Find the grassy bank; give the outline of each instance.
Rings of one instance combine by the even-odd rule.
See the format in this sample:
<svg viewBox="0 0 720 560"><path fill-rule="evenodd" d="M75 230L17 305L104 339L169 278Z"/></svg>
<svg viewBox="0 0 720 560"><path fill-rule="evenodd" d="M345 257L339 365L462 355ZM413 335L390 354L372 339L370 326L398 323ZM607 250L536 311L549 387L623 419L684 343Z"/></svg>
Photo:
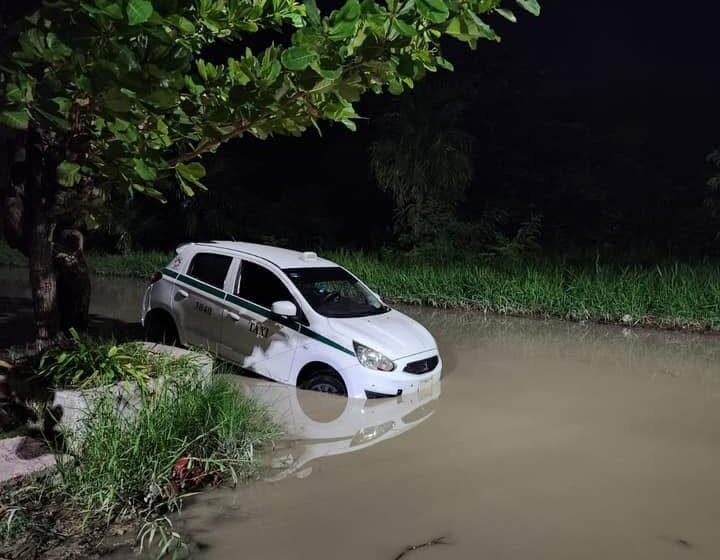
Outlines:
<svg viewBox="0 0 720 560"><path fill-rule="evenodd" d="M357 252L337 252L325 255L349 268L389 301L438 307L474 309L493 313L619 323L630 326L637 325L700 330L720 330L720 262L691 264L667 263L655 266L622 266L610 264L579 264L550 260L507 261L487 258L452 260L438 258L434 262L398 256L382 258ZM91 269L98 274L146 277L169 262L173 255L154 252L138 252L127 256L89 254ZM0 251L0 264L18 264L19 257L6 249Z"/></svg>
<svg viewBox="0 0 720 560"><path fill-rule="evenodd" d="M136 251L126 255L91 252L87 254L88 265L93 273L102 276L114 276L147 278L151 274L164 266L173 258L174 254L157 251ZM18 267L27 266L27 259L20 253L8 247L6 243L0 241L0 266Z"/></svg>
<svg viewBox="0 0 720 560"><path fill-rule="evenodd" d="M68 347L54 353L38 366L41 377L53 383L68 379L64 371L85 371L85 379L72 377L72 386L97 386L97 381L134 379L140 388L129 415L127 405L120 406L115 391L106 386L75 432L65 433L64 444L54 443L60 453L55 476L32 485L25 481L15 488L4 488L0 494L0 557L34 558L49 555L66 558L81 558L108 551L119 543L113 536L125 534L123 545L167 552L177 551L186 546L166 515L181 508L184 496L221 482L243 480L256 473L256 450L276 437L277 429L263 409L237 391L220 371L208 378L193 359L151 355L139 358L140 349L134 347L131 354L127 347L74 340ZM127 356L133 356L133 362L144 375L117 375L112 372L127 369Z"/></svg>
<svg viewBox="0 0 720 560"><path fill-rule="evenodd" d="M427 263L410 260L384 260L360 254L343 253L334 257L390 300L398 302L443 307L459 307L503 314L558 318L673 328L689 328L697 330L720 330L720 263L684 264L667 264L652 266L582 265L550 261L506 262L497 261L449 263Z"/></svg>

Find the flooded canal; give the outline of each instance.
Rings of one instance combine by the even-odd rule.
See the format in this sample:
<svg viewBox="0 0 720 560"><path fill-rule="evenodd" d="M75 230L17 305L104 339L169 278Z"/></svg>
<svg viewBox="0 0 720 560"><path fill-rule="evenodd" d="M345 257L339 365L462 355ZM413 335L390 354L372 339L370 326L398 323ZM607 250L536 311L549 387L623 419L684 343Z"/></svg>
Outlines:
<svg viewBox="0 0 720 560"><path fill-rule="evenodd" d="M416 308L405 310L425 324L438 338L445 364L443 382L431 392L378 401L349 401L254 379L235 377L237 384L264 403L289 434L273 451L263 480L234 490L223 489L196 496L176 521L195 541L194 558L394 560L410 547L443 538L440 543L406 552L409 559L629 559L720 558L720 338L707 336L506 318ZM107 316L129 323L136 320L143 284L136 281L96 280L92 311L100 322ZM6 277L0 283L3 297L20 300L28 295ZM8 319L7 309L0 309L0 321Z"/></svg>

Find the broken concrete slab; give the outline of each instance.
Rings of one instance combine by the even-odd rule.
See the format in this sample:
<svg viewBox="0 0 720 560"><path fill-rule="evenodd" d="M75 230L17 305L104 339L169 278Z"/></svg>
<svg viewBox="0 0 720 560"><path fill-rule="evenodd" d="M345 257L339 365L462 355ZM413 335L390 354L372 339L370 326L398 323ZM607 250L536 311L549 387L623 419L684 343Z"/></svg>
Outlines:
<svg viewBox="0 0 720 560"><path fill-rule="evenodd" d="M56 458L43 441L26 436L19 436L0 440L0 484L19 477L44 474L55 467Z"/></svg>
<svg viewBox="0 0 720 560"><path fill-rule="evenodd" d="M117 383L112 386L82 390L66 389L56 390L49 408L57 423L57 427L67 435L72 434L75 438L83 436L80 432L82 419L94 405L102 395L107 395L109 389L119 412L130 418L140 404L142 398L141 389L136 382L126 381ZM189 356L197 363L201 377L206 381L210 379L214 363L213 357L208 354L176 347L146 342L144 345L152 352L165 354L178 358ZM148 387L151 391L163 382L162 378L149 380Z"/></svg>

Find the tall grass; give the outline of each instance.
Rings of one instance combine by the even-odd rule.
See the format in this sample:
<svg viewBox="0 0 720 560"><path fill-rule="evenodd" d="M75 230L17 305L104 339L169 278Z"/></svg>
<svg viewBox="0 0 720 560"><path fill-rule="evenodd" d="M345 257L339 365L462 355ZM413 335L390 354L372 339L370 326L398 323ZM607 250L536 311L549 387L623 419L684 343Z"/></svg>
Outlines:
<svg viewBox="0 0 720 560"><path fill-rule="evenodd" d="M175 376L155 385L155 390L141 392L141 401L134 415L129 415L120 409L111 391L101 397L81 425L79 445L73 445L69 456L58 464L58 491L69 501L89 514L101 513L110 518L129 513L163 511L178 505L177 501L186 490L184 477L195 468L193 487L199 484L198 476L205 482L227 477L235 481L249 477L256 469L255 454L257 447L270 441L276 434L276 428L263 409L241 394L225 379L214 377L208 382L194 373L176 372Z"/></svg>
<svg viewBox="0 0 720 560"><path fill-rule="evenodd" d="M439 307L457 307L495 313L547 317L665 327L720 330L720 263L672 264L653 266L583 265L537 260L523 262L486 260L441 261L431 262L394 257L385 259L360 253L339 252L328 256L351 270L390 301Z"/></svg>
<svg viewBox="0 0 720 560"><path fill-rule="evenodd" d="M159 270L168 264L174 257L175 253L155 251L135 251L126 255L110 254L90 252L88 256L88 264L92 272L98 275L134 277L147 278L154 272Z"/></svg>
<svg viewBox="0 0 720 560"><path fill-rule="evenodd" d="M720 330L720 261L693 263L665 263L653 266L590 263L580 264L554 259L517 260L468 256L458 247L458 255L439 255L430 259L404 257L400 255L380 256L357 252L333 252L323 255L347 267L390 302L473 309L496 313L620 323L630 326L637 325L704 330ZM171 254L148 252L128 255L89 255L91 270L99 274L124 275L145 277L171 260ZM0 264L12 262L0 249Z"/></svg>
<svg viewBox="0 0 720 560"><path fill-rule="evenodd" d="M173 528L167 513L180 509L184 497L221 480L240 481L256 473L258 447L271 442L278 434L278 428L261 407L235 389L221 370L208 377L193 360L181 358L163 362L159 379L147 383L132 402L120 404L112 387L96 389L96 400L74 431L66 434L67 445L57 457L56 473L33 486L25 485L0 497L0 556L14 557L27 547L39 550L51 541L76 543L82 551L94 554L110 523L121 522L138 530L137 540L142 547L162 554L181 551L185 545L181 536Z"/></svg>
<svg viewBox="0 0 720 560"><path fill-rule="evenodd" d="M135 251L126 255L102 253L90 251L86 256L91 272L98 275L147 278L151 274L160 269L170 262L174 256L174 252L148 251ZM27 266L27 259L19 252L11 248L4 242L0 240L0 266L14 267Z"/></svg>

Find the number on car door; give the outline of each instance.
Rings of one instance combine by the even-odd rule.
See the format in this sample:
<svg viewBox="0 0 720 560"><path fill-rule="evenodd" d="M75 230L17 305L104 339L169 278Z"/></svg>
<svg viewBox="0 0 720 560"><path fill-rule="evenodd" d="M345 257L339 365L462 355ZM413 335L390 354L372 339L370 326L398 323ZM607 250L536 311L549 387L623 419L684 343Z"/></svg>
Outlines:
<svg viewBox="0 0 720 560"><path fill-rule="evenodd" d="M186 276L190 277L188 281L178 284L175 291L173 305L173 312L184 340L187 344L203 348L215 353L219 351L222 336L224 288L225 283L232 260L232 256L210 253L196 253L187 268Z"/></svg>

